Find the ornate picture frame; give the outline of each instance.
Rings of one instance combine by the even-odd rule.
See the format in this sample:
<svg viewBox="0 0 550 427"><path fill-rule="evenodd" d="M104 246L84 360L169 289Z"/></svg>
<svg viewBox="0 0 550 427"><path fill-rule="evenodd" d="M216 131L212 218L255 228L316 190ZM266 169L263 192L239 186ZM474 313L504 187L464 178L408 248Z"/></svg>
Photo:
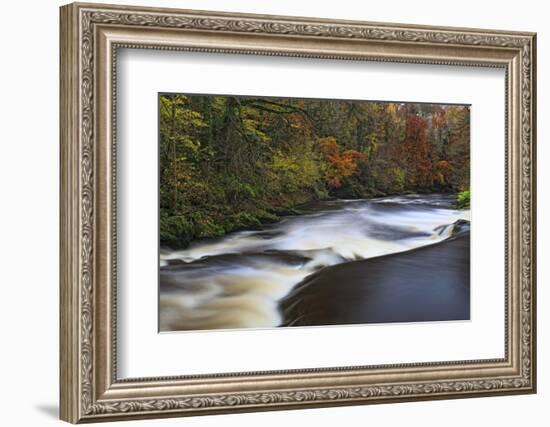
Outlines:
<svg viewBox="0 0 550 427"><path fill-rule="evenodd" d="M313 407L529 393L536 392L536 212L535 151L536 35L532 33L314 19L76 3L61 7L60 134L61 138L60 301L60 419L73 423ZM117 375L116 290L117 243L116 236L116 108L116 61L118 48L179 50L217 53L396 62L401 63L496 67L506 70L505 102L506 106L505 229L505 357L499 359L370 366L348 366L230 374L224 373L192 376L119 379Z"/></svg>

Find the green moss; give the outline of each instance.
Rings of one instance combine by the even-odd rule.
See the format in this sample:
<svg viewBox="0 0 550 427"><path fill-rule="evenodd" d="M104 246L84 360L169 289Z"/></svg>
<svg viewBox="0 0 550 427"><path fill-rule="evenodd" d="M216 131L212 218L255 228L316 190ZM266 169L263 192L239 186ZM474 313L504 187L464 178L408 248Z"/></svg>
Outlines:
<svg viewBox="0 0 550 427"><path fill-rule="evenodd" d="M160 220L160 242L172 246L176 245L179 246L186 246L195 236L195 228L193 223L189 221L187 217L183 216L168 216L161 211Z"/></svg>
<svg viewBox="0 0 550 427"><path fill-rule="evenodd" d="M459 193L458 192L457 200L457 204L458 208L462 209L466 209L470 208L470 192L468 189L467 191L463 191Z"/></svg>
<svg viewBox="0 0 550 427"><path fill-rule="evenodd" d="M226 234L238 230L259 228L262 224L275 222L279 220L279 216L265 210L259 209L257 211L249 212L243 211L216 218L213 211L209 214L198 212L194 212L187 215L169 216L165 211L161 211L160 222L160 237L161 245L173 247L185 247L194 239L221 237Z"/></svg>

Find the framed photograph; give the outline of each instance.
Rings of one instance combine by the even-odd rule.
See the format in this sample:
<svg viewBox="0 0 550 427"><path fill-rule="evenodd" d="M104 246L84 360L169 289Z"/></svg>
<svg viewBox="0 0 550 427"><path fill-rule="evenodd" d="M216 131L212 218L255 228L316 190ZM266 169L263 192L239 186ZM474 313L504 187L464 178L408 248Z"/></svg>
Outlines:
<svg viewBox="0 0 550 427"><path fill-rule="evenodd" d="M533 33L391 24L76 3L61 7L60 133L61 137L61 217L60 350L61 418L71 423L298 408L529 393L536 392L535 149L536 37Z"/></svg>

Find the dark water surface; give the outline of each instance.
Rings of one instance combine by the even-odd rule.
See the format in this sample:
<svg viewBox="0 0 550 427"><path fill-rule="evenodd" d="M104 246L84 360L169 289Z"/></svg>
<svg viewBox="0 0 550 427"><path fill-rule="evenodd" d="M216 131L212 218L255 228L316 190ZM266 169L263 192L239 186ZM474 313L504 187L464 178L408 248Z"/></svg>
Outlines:
<svg viewBox="0 0 550 427"><path fill-rule="evenodd" d="M432 195L403 196L364 200L339 200L316 203L309 214L286 217L282 221L254 230L235 232L221 238L194 242L187 249L176 251L161 250L159 313L161 331L250 328L384 322L469 319L469 210L455 210L453 195Z"/></svg>
<svg viewBox="0 0 550 427"><path fill-rule="evenodd" d="M459 237L452 238L443 242L400 253L328 267L318 274L310 275L294 289L280 304L284 317L284 326L372 323L464 320L470 319L469 234L465 233Z"/></svg>

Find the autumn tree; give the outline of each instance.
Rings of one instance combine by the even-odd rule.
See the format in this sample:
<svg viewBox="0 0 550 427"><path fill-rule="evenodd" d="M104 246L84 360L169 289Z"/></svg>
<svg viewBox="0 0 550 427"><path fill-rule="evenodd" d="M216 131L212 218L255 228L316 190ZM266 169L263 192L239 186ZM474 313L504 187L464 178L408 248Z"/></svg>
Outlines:
<svg viewBox="0 0 550 427"><path fill-rule="evenodd" d="M407 176L408 181L413 188L429 188L432 183L432 163L430 155L430 148L427 138L427 123L425 119L417 115L408 114L406 118L406 123L405 138L400 148L400 152Z"/></svg>

